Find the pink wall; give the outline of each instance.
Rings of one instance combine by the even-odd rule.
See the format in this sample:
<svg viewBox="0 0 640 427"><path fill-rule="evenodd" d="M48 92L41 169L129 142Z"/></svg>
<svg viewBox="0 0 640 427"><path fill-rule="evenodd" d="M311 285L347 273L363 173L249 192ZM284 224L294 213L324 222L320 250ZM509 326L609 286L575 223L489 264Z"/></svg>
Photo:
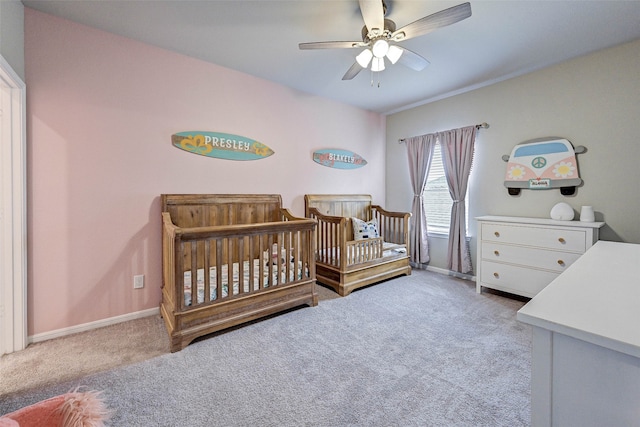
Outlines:
<svg viewBox="0 0 640 427"><path fill-rule="evenodd" d="M384 203L385 120L383 116L303 93L244 74L47 15L25 7L25 57L28 121L28 306L29 336L157 307L160 301L161 270L160 193L281 193L285 207L302 216L304 193L370 193L378 203ZM226 161L189 154L171 146L170 134L191 129L239 134L266 143L276 154L259 161ZM312 162L311 153L320 148L340 148L354 151L368 160L368 166L353 170L329 169ZM134 274L145 274L145 289L134 290L132 284Z"/></svg>

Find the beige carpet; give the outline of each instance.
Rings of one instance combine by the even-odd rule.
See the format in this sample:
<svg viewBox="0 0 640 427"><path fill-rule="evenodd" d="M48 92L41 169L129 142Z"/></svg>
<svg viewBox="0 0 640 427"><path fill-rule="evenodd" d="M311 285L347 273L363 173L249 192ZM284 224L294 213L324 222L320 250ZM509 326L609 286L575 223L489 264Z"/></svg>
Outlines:
<svg viewBox="0 0 640 427"><path fill-rule="evenodd" d="M169 352L169 340L162 318L158 316L151 316L68 336L32 344L24 350L0 357L0 396L33 389L73 379L146 360ZM329 289L319 285L317 289L319 300L338 298L338 294Z"/></svg>
<svg viewBox="0 0 640 427"><path fill-rule="evenodd" d="M389 426L524 427L530 425L531 329L515 319L524 302L488 293L476 294L474 283L426 271L414 270L412 275L385 281L352 293L347 297L321 301L317 307L292 310L202 339L175 353L165 353L149 359L70 380L0 397L0 413L6 413L79 387L101 392L113 415L109 425L131 427L220 426L351 426L384 427Z"/></svg>
<svg viewBox="0 0 640 427"><path fill-rule="evenodd" d="M162 319L157 315L143 318L68 336L29 345L25 350L2 356L0 360L0 395L14 393L84 376L88 374L98 372L148 359L169 352L169 343Z"/></svg>

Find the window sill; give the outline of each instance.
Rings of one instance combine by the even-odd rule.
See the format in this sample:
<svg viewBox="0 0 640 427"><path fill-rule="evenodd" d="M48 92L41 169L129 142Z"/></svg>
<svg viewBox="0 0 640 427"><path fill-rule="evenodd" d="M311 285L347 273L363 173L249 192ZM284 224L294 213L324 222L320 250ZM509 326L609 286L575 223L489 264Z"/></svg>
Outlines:
<svg viewBox="0 0 640 427"><path fill-rule="evenodd" d="M449 233L441 232L436 232L433 231L429 232L429 230L427 234L429 238L448 239L449 237Z"/></svg>
<svg viewBox="0 0 640 427"><path fill-rule="evenodd" d="M429 232L428 233L428 237L431 238L444 239L448 239L449 237L449 233L440 232L434 231L436 232L433 231ZM469 242L471 238L471 236L466 236L467 243L468 242Z"/></svg>

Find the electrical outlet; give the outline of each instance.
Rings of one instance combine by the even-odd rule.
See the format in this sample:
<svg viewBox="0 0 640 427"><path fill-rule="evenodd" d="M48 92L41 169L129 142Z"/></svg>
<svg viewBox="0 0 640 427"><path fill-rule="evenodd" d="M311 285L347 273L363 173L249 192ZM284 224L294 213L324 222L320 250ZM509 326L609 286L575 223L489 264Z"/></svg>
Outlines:
<svg viewBox="0 0 640 427"><path fill-rule="evenodd" d="M140 289L144 287L144 275L136 275L134 276L133 285L134 289Z"/></svg>

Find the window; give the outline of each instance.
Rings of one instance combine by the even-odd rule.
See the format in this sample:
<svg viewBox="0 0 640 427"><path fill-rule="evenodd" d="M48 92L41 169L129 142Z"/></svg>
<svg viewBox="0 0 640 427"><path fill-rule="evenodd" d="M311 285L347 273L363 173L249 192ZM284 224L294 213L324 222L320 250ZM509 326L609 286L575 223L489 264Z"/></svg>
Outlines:
<svg viewBox="0 0 640 427"><path fill-rule="evenodd" d="M423 203L427 224L428 233L441 234L449 235L449 230L451 218L451 211L453 203L449 191L444 171L441 147L439 142L435 146L427 181L423 194ZM466 205L468 214L468 202ZM468 190L467 192L467 201L468 199Z"/></svg>

